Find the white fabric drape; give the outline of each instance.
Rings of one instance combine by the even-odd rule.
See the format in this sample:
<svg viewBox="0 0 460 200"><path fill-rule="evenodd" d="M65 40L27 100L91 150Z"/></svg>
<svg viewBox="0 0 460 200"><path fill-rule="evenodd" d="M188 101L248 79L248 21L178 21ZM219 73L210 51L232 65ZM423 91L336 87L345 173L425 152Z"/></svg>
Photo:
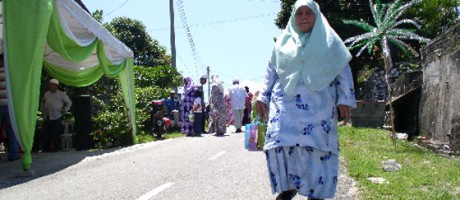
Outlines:
<svg viewBox="0 0 460 200"><path fill-rule="evenodd" d="M82 10L80 6L72 0L56 0L56 3L59 15L58 15L61 25L68 36L78 44L82 46L86 46L90 44L97 38L103 41L106 51L107 57L111 62L115 63L121 63L122 58L133 57L133 52L120 41L104 28L90 15Z"/></svg>

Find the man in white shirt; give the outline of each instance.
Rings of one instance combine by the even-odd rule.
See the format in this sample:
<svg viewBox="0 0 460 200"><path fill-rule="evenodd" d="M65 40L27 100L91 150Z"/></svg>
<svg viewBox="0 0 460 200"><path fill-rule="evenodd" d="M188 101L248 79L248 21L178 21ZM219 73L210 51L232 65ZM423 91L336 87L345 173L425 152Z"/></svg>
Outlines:
<svg viewBox="0 0 460 200"><path fill-rule="evenodd" d="M248 95L243 87L239 85L239 81L240 80L236 79L233 82L233 86L230 87L228 91L229 91L228 97L230 98L232 107L233 116L235 123L236 133L242 132L241 128L242 124L242 120L244 112L246 97L248 97Z"/></svg>
<svg viewBox="0 0 460 200"><path fill-rule="evenodd" d="M58 151L60 148L60 136L62 132L62 122L61 118L64 113L69 111L72 103L68 96L63 92L58 89L59 83L57 79L51 79L48 86L50 90L46 92L41 102L41 106L42 116L44 120L45 130L45 142L44 151Z"/></svg>

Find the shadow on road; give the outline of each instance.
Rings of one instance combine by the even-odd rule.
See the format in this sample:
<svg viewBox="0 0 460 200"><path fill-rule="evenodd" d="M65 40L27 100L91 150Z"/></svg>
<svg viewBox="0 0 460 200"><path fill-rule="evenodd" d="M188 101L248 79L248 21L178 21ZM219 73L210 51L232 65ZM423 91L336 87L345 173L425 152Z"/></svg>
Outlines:
<svg viewBox="0 0 460 200"><path fill-rule="evenodd" d="M0 189L11 187L16 185L28 182L41 177L51 175L72 166L81 162L86 159L98 156L118 150L118 147L113 149L86 151L63 152L49 153L32 153L32 165L30 171L26 172L22 170L22 159L11 162L7 160L7 155L3 152L0 153Z"/></svg>

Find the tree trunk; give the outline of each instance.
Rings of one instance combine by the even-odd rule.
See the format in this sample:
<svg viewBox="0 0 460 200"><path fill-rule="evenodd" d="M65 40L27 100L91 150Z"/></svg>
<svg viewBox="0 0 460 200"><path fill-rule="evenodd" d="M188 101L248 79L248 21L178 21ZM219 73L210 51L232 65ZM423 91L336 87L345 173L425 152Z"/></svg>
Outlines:
<svg viewBox="0 0 460 200"><path fill-rule="evenodd" d="M383 55L384 59L385 67L385 72L387 84L388 92L388 98L387 102L389 102L390 111L391 129L391 134L393 142L393 146L396 147L396 137L394 119L394 110L392 104L392 91L390 75L390 70L392 65L391 60L389 57L390 56L389 51L385 51L385 49Z"/></svg>

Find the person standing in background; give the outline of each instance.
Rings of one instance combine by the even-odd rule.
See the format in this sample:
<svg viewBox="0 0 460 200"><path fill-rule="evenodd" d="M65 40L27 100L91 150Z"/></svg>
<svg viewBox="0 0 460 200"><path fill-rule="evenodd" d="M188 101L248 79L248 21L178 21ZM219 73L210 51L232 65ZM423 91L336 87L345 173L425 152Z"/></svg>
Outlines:
<svg viewBox="0 0 460 200"><path fill-rule="evenodd" d="M251 103L252 107L251 110L256 111L256 105L257 99L259 95L260 91L257 90L253 95L253 97ZM258 116L259 114L256 112L252 112L251 114L251 118L254 118ZM262 115L262 116L266 116L263 112ZM265 118L264 120L266 120Z"/></svg>
<svg viewBox="0 0 460 200"><path fill-rule="evenodd" d="M231 125L234 125L235 123L233 119L233 114L232 110L231 101L228 96L228 94L224 94L224 98L226 105L226 114L227 112L226 121L227 127Z"/></svg>
<svg viewBox="0 0 460 200"><path fill-rule="evenodd" d="M178 99L176 98L176 94L175 90L171 90L170 92L170 96L166 101L165 99L165 103L164 103L167 109L167 116L172 116L174 121L174 124L178 124L179 122L179 117L180 103Z"/></svg>
<svg viewBox="0 0 460 200"><path fill-rule="evenodd" d="M229 90L228 96L231 101L232 109L235 124L236 132L237 133L238 133L242 132L241 127L242 127L242 123L243 113L245 107L246 101L246 97L248 97L248 95L245 90L244 88L239 85L239 81L240 80L236 79L233 82L233 86L229 88L228 92Z"/></svg>
<svg viewBox="0 0 460 200"><path fill-rule="evenodd" d="M202 91L201 102L201 106L203 118L202 122L203 132L203 133L207 133L204 129L206 121L208 121L208 113L206 111L206 107L204 95L204 86L207 82L207 77L208 76L204 75L200 77L200 86L198 86L198 90L200 90Z"/></svg>
<svg viewBox="0 0 460 200"><path fill-rule="evenodd" d="M8 150L8 159L9 161L13 161L19 159L18 152L18 143L12 128L9 116L8 104L7 93L6 80L4 64L3 55L2 53L0 56L0 127L3 127L3 124L5 124L5 129L4 129L6 133Z"/></svg>
<svg viewBox="0 0 460 200"><path fill-rule="evenodd" d="M248 95L248 97L246 97L245 107L244 110L244 114L243 118L242 123L243 126L247 124L251 123L251 119L252 103L253 94L249 91L249 87L248 86L244 86L245 90Z"/></svg>
<svg viewBox="0 0 460 200"><path fill-rule="evenodd" d="M184 91L182 97L181 115L182 119L181 128L181 133L185 134L188 136L193 136L194 132L193 124L194 123L189 120L189 113L192 112L193 103L194 103L196 87L194 85L192 78L188 77L184 78Z"/></svg>
<svg viewBox="0 0 460 200"><path fill-rule="evenodd" d="M218 75L211 75L211 91L210 100L209 105L210 103L210 108L208 126L208 133L216 133L217 136L226 134L226 118L227 114L226 103L224 97L224 90L222 82L220 80Z"/></svg>
<svg viewBox="0 0 460 200"><path fill-rule="evenodd" d="M198 89L195 92L195 99L193 104L192 111L194 115L193 128L194 126L194 132L193 136L201 136L201 133L203 133L204 127L202 126L203 116L201 105L202 106L201 102L202 92L202 91Z"/></svg>
<svg viewBox="0 0 460 200"><path fill-rule="evenodd" d="M48 84L49 90L45 94L41 102L41 110L44 121L45 131L45 142L44 151L49 151L54 152L60 150L60 136L62 133L62 115L70 110L72 103L68 96L63 92L58 89L59 85L59 81L56 79L51 79Z"/></svg>

